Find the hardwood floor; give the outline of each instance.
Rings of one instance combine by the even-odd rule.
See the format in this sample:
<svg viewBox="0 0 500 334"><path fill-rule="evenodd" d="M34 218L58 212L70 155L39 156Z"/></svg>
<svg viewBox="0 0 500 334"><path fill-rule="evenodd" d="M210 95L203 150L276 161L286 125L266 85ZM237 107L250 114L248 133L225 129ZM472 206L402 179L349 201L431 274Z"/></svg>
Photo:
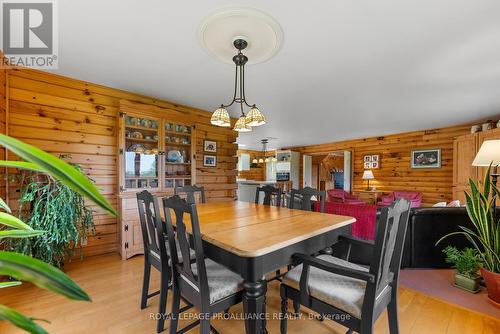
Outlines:
<svg viewBox="0 0 500 334"><path fill-rule="evenodd" d="M155 321L150 318L150 314L156 312L158 304L158 297L153 297L145 310L140 310L139 303L143 266L143 256L135 257L127 261L122 261L118 255L110 254L86 259L82 262L75 261L67 265L66 272L88 292L93 301L89 303L70 301L27 284L23 286L0 290L0 302L33 317L48 319L52 322L44 325L48 332L69 334L76 333L96 334L103 333L155 333ZM464 309L405 288L399 288L399 308L400 330L402 334L418 334L423 333L432 334L448 333L473 334L500 333L500 320ZM288 333L308 333L312 334L345 333L346 328L328 321L322 322L308 319L308 314L304 308L300 319L288 321ZM280 302L278 285L276 281L270 284L268 294L268 309L271 318L268 324L269 333L279 333L279 320L271 319L279 313ZM244 333L244 325L242 320L214 320L213 325L222 333ZM376 323L375 330L377 334L388 333L387 317L384 313ZM0 322L0 333L7 334L20 332L4 322ZM158 287L159 275L153 270L152 277L152 287ZM242 310L240 305L231 309L231 315L236 318ZM189 321L180 321L182 326ZM191 332L197 333L197 328Z"/></svg>

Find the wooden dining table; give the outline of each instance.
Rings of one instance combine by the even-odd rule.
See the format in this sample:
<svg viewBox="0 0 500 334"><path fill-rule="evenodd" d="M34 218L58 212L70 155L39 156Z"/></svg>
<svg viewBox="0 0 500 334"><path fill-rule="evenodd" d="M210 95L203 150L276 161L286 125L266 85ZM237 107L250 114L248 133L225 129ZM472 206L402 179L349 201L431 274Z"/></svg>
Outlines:
<svg viewBox="0 0 500 334"><path fill-rule="evenodd" d="M292 256L296 253L313 254L336 243L340 234L350 234L350 225L356 220L352 217L283 208L238 201L197 204L197 209L205 256L223 265L242 276L244 280L243 304L245 315L245 326L247 334L266 333L265 298L267 287L265 276L292 263ZM191 224L185 224L189 233Z"/></svg>

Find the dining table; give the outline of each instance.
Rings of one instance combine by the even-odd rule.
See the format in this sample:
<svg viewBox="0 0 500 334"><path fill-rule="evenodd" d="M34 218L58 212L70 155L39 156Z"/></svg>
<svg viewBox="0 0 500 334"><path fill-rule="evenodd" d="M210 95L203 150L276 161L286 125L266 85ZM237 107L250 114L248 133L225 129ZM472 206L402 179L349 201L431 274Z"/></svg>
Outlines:
<svg viewBox="0 0 500 334"><path fill-rule="evenodd" d="M213 202L196 204L205 256L239 274L244 280L243 304L246 334L267 333L266 324L266 296L267 286L266 275L273 273L282 268L293 263L293 254L297 253L314 254L336 243L340 234L350 234L350 225L356 221L353 217L278 207L239 201L230 201L226 202ZM190 224L186 224L187 233L190 232Z"/></svg>

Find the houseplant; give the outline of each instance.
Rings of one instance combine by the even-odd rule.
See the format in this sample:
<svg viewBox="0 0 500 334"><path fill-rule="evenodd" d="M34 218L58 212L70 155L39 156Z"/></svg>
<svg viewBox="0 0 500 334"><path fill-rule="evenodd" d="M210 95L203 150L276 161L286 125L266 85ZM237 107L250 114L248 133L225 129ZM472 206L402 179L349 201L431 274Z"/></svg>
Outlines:
<svg viewBox="0 0 500 334"><path fill-rule="evenodd" d="M62 267L66 255L74 255L75 251L86 239L87 235L94 232L93 211L85 204L84 197L63 183L47 174L26 171L21 173L20 183L21 191L19 217L31 227L36 230L52 231L37 238L11 239L7 245L8 249L20 253L31 256L58 267ZM81 171L80 165L72 165L77 169Z"/></svg>
<svg viewBox="0 0 500 334"><path fill-rule="evenodd" d="M0 144L26 161L0 161L1 166L32 170L49 174L83 196L91 200L112 215L116 217L116 212L95 186L84 174L60 159L37 148L10 137L0 134ZM17 281L0 282L0 289L18 285L23 281L30 282L37 286L59 294L71 299L89 301L89 296L73 281L61 271L44 262L19 253L4 251L0 251L0 275L9 276L19 280ZM35 230L11 214L11 210L1 198L0 200L0 243L7 238L26 238L35 237L48 232ZM11 308L0 304L0 321L7 321L19 328L32 333L48 333L36 323L33 318L24 315Z"/></svg>
<svg viewBox="0 0 500 334"><path fill-rule="evenodd" d="M459 250L455 247L449 246L442 250L446 255L446 262L451 263L456 270L455 277L455 286L463 289L472 293L477 293L479 290L480 277L478 273L481 263L481 258L477 250L472 248L466 248L462 250Z"/></svg>
<svg viewBox="0 0 500 334"><path fill-rule="evenodd" d="M465 236L479 253L483 266L480 270L482 275L485 280L489 298L496 305L500 304L500 224L495 216L495 207L496 197L500 196L500 192L497 187L493 185L490 179L490 165L485 175L482 192L479 188L477 183L469 178L470 194L465 191L466 201L466 208L469 216L475 228L471 229L459 225L461 231L451 233L441 238L438 242L451 235L455 235L459 234Z"/></svg>

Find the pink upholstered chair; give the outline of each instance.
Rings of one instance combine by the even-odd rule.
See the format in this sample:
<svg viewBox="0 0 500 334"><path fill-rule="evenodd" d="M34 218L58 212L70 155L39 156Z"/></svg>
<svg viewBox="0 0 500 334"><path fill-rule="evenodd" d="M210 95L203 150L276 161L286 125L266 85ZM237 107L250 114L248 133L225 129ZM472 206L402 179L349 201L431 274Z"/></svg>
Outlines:
<svg viewBox="0 0 500 334"><path fill-rule="evenodd" d="M364 201L357 197L350 194L342 189L331 189L327 191L328 197L328 201L332 202L348 204L366 204Z"/></svg>
<svg viewBox="0 0 500 334"><path fill-rule="evenodd" d="M382 206L388 206L392 204L395 200L399 198L403 198L409 200L411 203L411 207L414 208L419 207L421 206L422 198L422 194L421 192L413 191L406 191L403 190L399 191L395 191L392 193L381 197L380 200L377 204L377 205Z"/></svg>

